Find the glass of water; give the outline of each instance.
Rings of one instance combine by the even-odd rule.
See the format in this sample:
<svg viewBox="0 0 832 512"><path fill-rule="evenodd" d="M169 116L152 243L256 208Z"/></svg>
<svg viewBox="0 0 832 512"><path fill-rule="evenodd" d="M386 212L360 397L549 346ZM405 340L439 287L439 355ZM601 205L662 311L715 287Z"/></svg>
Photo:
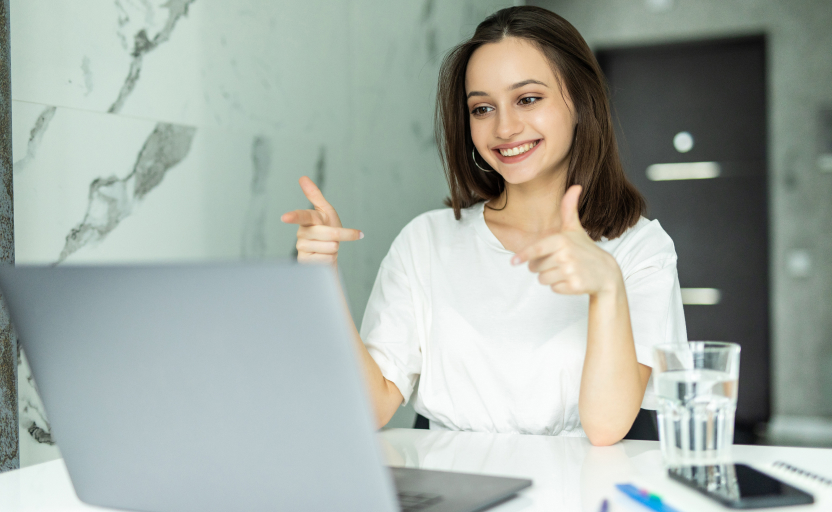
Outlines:
<svg viewBox="0 0 832 512"><path fill-rule="evenodd" d="M660 443L665 464L669 466L707 465L730 462L738 388L740 345L733 343L696 341L683 344L669 344L657 345L654 350L656 360L653 370L654 389L659 403L657 412Z"/></svg>

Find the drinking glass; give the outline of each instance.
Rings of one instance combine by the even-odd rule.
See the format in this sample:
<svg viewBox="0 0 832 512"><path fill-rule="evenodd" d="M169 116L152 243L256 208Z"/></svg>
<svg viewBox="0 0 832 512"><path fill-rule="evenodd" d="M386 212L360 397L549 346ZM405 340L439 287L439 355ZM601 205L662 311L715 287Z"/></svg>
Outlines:
<svg viewBox="0 0 832 512"><path fill-rule="evenodd" d="M659 404L657 412L660 444L665 464L669 466L707 465L730 462L738 388L740 346L735 343L695 341L681 344L665 344L654 346L655 361L653 371L654 388Z"/></svg>

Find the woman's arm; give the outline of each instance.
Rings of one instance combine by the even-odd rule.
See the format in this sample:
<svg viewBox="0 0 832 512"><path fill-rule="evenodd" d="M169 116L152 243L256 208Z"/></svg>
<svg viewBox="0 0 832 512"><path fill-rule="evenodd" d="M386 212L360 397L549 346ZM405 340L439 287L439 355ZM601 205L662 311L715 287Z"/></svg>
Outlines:
<svg viewBox="0 0 832 512"><path fill-rule="evenodd" d="M587 344L580 389L579 408L582 426L592 444L605 446L618 442L628 433L639 411L652 368L641 364L637 361L624 282L617 264L610 255L614 269L610 270L618 278L612 278L608 287L590 296Z"/></svg>
<svg viewBox="0 0 832 512"><path fill-rule="evenodd" d="M590 298L587 346L579 398L579 410L583 429L593 445L607 445L617 443L628 432L639 411L651 370L637 361L623 276L615 259L591 240L581 226L578 213L578 202L582 188L576 185L570 188L561 200L561 231L539 241L515 255L511 263L518 264L528 260L530 271L539 273L539 282L550 286L558 294L588 294Z"/></svg>
<svg viewBox="0 0 832 512"><path fill-rule="evenodd" d="M367 384L370 397L374 410L378 429L385 426L390 420L404 400L403 396L398 387L384 377L378 365L369 353L360 336L352 317L348 314L353 336L362 366L365 380ZM347 307L345 297L343 307Z"/></svg>
<svg viewBox="0 0 832 512"><path fill-rule="evenodd" d="M314 210L297 210L284 214L281 219L284 223L298 224L297 240L298 261L306 263L329 263L337 270L337 258L340 242L358 240L364 236L359 230L343 228L337 212L326 200L317 186L307 177L301 177L300 182L302 190L314 207ZM348 312L349 322L374 411L378 428L385 426L402 402L403 397L397 386L383 377L380 369L369 353L363 342L352 318ZM341 289L341 294L344 308L348 311L345 295Z"/></svg>

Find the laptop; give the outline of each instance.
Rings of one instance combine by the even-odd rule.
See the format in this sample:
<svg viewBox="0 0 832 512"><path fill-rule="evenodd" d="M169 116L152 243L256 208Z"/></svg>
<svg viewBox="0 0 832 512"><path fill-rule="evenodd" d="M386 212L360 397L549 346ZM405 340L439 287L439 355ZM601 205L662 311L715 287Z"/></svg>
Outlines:
<svg viewBox="0 0 832 512"><path fill-rule="evenodd" d="M398 510L434 512L473 512L506 500L531 484L530 480L385 467L342 299L334 273L325 266L271 263L129 266L0 267L0 288L27 356L77 496L87 504L146 512L226 512L230 510L394 512Z"/></svg>

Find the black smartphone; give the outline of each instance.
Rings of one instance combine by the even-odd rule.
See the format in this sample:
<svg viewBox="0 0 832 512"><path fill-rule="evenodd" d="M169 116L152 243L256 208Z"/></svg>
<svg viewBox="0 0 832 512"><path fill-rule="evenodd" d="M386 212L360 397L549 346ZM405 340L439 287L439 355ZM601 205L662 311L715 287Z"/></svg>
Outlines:
<svg viewBox="0 0 832 512"><path fill-rule="evenodd" d="M670 477L716 500L729 508L748 509L787 506L814 503L814 496L743 464L724 464L719 465L685 466L669 468L668 473Z"/></svg>

